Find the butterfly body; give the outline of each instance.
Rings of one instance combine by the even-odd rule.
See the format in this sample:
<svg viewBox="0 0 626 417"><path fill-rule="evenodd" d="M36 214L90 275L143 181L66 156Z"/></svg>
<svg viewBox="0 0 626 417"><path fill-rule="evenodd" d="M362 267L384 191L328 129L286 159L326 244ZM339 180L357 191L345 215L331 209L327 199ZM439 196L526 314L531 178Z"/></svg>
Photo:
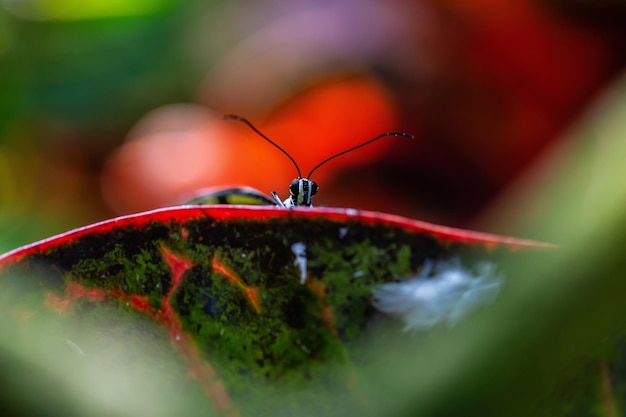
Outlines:
<svg viewBox="0 0 626 417"><path fill-rule="evenodd" d="M197 196L192 199L187 201L184 205L208 205L219 204L242 205L276 205L275 199L266 195L260 191L251 187L242 186L238 187L230 187L213 190Z"/></svg>
<svg viewBox="0 0 626 417"><path fill-rule="evenodd" d="M283 201L276 192L271 192L271 197L266 195L260 191L247 186L222 188L193 198L184 204L188 205L230 204L237 205L266 205L275 206L283 208L290 208L298 206L303 207L312 207L311 197L316 194L318 187L316 183L306 178L297 178L292 181L290 185L290 195Z"/></svg>

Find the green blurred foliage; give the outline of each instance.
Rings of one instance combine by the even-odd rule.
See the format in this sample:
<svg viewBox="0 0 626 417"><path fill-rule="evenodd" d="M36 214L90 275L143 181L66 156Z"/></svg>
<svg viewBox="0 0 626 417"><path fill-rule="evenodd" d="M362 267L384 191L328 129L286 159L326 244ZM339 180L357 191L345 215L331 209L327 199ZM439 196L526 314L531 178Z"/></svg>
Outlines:
<svg viewBox="0 0 626 417"><path fill-rule="evenodd" d="M99 189L99 171L104 159L122 140L137 119L148 111L166 103L190 100L204 72L193 65L185 40L189 35L188 26L199 3L164 0L146 0L130 2L32 0L0 3L0 230L1 251L113 215L102 201ZM210 11L221 4L216 2L202 7Z"/></svg>
<svg viewBox="0 0 626 417"><path fill-rule="evenodd" d="M101 15L93 14L83 19L32 21L20 19L0 11L3 25L0 76L0 87L4 93L0 96L1 132L5 132L11 124L48 118L57 122L90 129L127 127L143 113L158 105L182 98L189 98L190 85L189 70L180 43L189 8L171 0L166 8L162 1L151 0L162 6L138 15L130 6L127 16L121 12L116 16L105 12ZM90 7L92 2L80 3Z"/></svg>
<svg viewBox="0 0 626 417"><path fill-rule="evenodd" d="M181 415L190 416L202 416L213 415L211 402L197 384L190 383L186 365L160 328L153 321L130 320L115 313L115 309L104 305L84 310L80 317L66 317L40 309L27 311L29 326L25 326L11 306L16 300L7 300L6 295L0 299L0 313L18 320L8 320L0 329L0 410L4 416L138 416L142 415L161 416ZM29 303L21 299L23 308ZM18 290L11 295L21 294Z"/></svg>

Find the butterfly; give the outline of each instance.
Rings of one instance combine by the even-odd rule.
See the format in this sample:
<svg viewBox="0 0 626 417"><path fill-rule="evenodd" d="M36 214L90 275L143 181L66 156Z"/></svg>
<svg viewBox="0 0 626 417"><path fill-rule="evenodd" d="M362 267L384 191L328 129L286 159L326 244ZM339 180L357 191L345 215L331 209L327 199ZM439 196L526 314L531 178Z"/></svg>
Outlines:
<svg viewBox="0 0 626 417"><path fill-rule="evenodd" d="M285 154L295 166L298 177L291 181L289 188L290 195L282 201L276 192L271 192L271 198L257 190L250 187L239 187L227 188L192 199L186 204L240 204L263 205L274 205L282 208L301 207L312 207L312 198L319 190L317 183L310 179L313 173L324 164L340 156L370 144L384 137L395 137L399 136L414 139L413 135L402 132L389 132L381 134L358 145L331 156L318 163L304 178L297 163L289 153L259 130L248 120L238 115L226 115L223 119L239 121L245 124L264 139Z"/></svg>

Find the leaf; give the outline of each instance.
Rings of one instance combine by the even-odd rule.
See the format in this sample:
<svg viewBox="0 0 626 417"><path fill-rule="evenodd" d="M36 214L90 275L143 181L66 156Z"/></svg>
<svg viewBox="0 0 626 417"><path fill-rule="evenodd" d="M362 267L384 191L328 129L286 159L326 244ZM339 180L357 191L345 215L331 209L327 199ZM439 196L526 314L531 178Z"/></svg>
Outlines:
<svg viewBox="0 0 626 417"><path fill-rule="evenodd" d="M368 408L361 395L357 376L361 371L385 360L385 355L373 355L368 341L385 337L390 341L421 337L402 330L403 322L376 309L371 297L375 286L415 279L436 280L426 269L432 262L458 259L459 265L471 265L488 260L505 276L510 272L500 267L509 257L531 259L544 256L550 245L438 226L390 215L347 209L284 209L262 206L186 206L162 209L119 218L88 226L18 249L0 257L0 288L5 296L1 305L8 315L24 317L24 327L38 316L69 317L75 336L67 346L90 357L92 353L80 346L89 346L96 355L107 356L107 346L74 329L94 328L97 334L116 339L140 340L166 353L173 345L178 353L161 364L166 368L160 373L158 359L140 372L181 382L187 372L193 379L190 395L176 393L178 401L168 406L181 405L196 411L205 409L207 399L224 415L273 415L279 411L301 414L318 395L329 399L322 408L333 413L348 409L365 413ZM130 399L129 409L144 410ZM157 397L171 397L172 392L168 391ZM164 344L160 334L171 342Z"/></svg>

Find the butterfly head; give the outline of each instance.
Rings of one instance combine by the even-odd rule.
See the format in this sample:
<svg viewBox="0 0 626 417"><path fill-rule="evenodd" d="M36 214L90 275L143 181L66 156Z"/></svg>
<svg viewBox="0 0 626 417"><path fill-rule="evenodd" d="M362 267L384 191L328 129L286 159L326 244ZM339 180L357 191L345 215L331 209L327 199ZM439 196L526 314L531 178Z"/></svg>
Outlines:
<svg viewBox="0 0 626 417"><path fill-rule="evenodd" d="M291 205L294 206L312 206L312 197L317 193L318 189L318 185L313 181L307 178L296 178L291 182L289 186Z"/></svg>

